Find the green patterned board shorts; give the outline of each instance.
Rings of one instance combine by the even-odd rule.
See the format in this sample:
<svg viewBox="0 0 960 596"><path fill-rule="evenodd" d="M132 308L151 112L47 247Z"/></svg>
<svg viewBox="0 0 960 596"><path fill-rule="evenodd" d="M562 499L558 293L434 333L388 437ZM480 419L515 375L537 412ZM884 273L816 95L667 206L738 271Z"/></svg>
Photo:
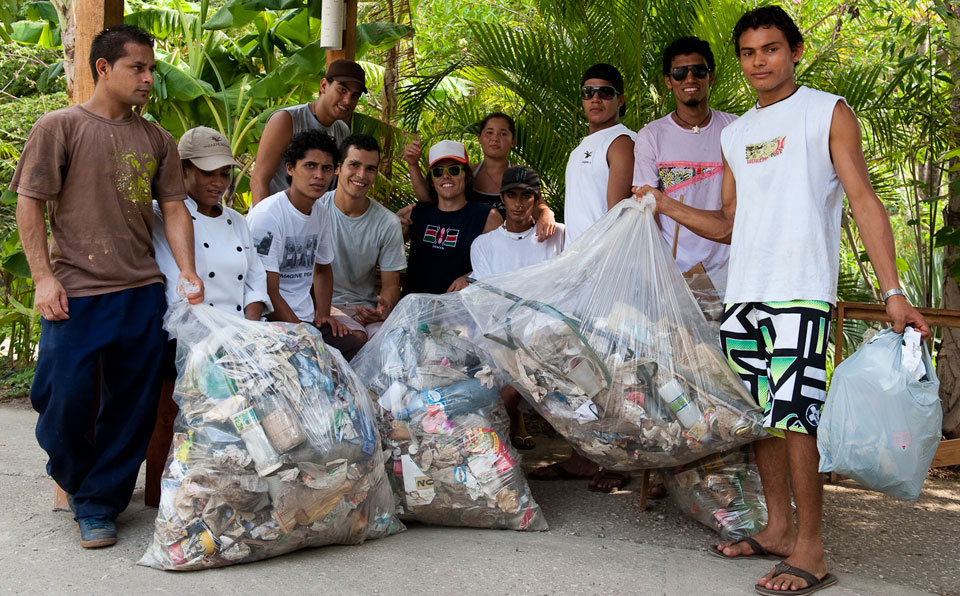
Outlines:
<svg viewBox="0 0 960 596"><path fill-rule="evenodd" d="M764 413L764 427L776 431L792 431L815 436L826 394L826 361L831 322L831 305L821 301L797 300L784 302L738 303L725 305L720 331L721 344L731 367L739 376Z"/></svg>

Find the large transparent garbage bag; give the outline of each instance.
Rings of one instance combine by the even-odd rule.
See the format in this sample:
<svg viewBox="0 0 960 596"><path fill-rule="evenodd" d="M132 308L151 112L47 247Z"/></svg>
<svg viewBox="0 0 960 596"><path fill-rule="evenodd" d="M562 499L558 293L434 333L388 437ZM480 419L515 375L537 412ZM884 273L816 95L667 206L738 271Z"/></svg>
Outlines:
<svg viewBox="0 0 960 596"><path fill-rule="evenodd" d="M204 305L193 306L181 301L168 310L166 328L177 340L177 379L174 398L179 407L174 437L162 481L162 494L152 543L139 563L170 570L198 569L259 560L306 547L333 544L356 544L404 529L393 511L393 499L385 475L373 407L362 384L339 353L325 345L315 328L302 324L251 322Z"/></svg>
<svg viewBox="0 0 960 596"><path fill-rule="evenodd" d="M757 533L767 526L767 510L758 471L749 445L720 454L715 454L683 466L661 469L661 473L670 496L685 513L719 533L723 540L740 540Z"/></svg>
<svg viewBox="0 0 960 596"><path fill-rule="evenodd" d="M919 332L907 327L905 334L898 334L888 329L877 334L835 369L818 428L819 471L835 472L851 478L865 486L895 497L912 500L918 498L941 437L942 410L939 395L939 381L925 346L921 345Z"/></svg>
<svg viewBox="0 0 960 596"><path fill-rule="evenodd" d="M719 344L670 255L652 217L652 196L644 206L633 200L623 200L558 257L544 263L484 279L462 290L464 303L480 326L497 367L539 412L584 456L610 469L626 471L682 464L762 438L761 413L720 352Z"/></svg>
<svg viewBox="0 0 960 596"><path fill-rule="evenodd" d="M443 295L412 294L401 300L379 332L362 348L352 363L378 403L388 477L393 485L401 519L444 525L523 530L545 530L547 525L542 512L533 498L516 453L508 439L509 420L499 396L500 382L485 364L490 358L482 353L482 339L456 293Z"/></svg>

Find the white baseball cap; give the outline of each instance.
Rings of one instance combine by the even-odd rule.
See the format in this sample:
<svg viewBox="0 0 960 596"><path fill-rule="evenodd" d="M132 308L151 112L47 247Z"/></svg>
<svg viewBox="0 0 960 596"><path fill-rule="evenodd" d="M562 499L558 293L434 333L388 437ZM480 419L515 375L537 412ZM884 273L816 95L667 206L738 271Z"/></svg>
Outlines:
<svg viewBox="0 0 960 596"><path fill-rule="evenodd" d="M446 159L452 159L460 162L466 164L468 160L465 148L463 144L459 142L451 140L442 140L430 147L428 155L428 166L431 167L438 161Z"/></svg>
<svg viewBox="0 0 960 596"><path fill-rule="evenodd" d="M181 159L187 159L195 166L201 170L208 171L213 171L229 165L240 167L233 157L229 144L223 135L211 128L205 127L196 127L185 132L178 143L178 149Z"/></svg>

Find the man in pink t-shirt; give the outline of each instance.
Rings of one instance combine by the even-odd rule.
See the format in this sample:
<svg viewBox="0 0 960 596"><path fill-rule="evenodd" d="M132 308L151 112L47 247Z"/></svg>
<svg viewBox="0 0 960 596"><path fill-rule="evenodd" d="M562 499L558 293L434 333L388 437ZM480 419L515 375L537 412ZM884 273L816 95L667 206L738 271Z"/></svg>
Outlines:
<svg viewBox="0 0 960 596"><path fill-rule="evenodd" d="M708 100L710 87L714 82L714 57L708 43L695 37L683 37L670 44L663 54L663 71L667 88L671 90L676 100L676 109L666 116L648 123L637 135L634 149L635 159L633 182L634 187L649 185L694 207L713 210L720 208L723 167L721 153L720 132L737 116L710 109ZM729 246L704 239L681 225L678 233L676 221L658 214L664 238L671 250L676 243L676 262L681 272L686 272L701 263L721 297L725 289Z"/></svg>

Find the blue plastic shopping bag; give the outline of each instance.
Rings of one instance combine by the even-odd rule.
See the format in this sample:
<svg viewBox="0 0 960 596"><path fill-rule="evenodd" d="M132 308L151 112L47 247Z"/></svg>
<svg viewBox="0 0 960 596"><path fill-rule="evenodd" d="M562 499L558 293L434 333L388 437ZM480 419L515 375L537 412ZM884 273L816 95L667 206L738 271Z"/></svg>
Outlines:
<svg viewBox="0 0 960 596"><path fill-rule="evenodd" d="M942 413L938 392L939 382L925 347L910 361L911 346L904 347L904 335L886 329L866 343L836 368L818 428L819 472L834 472L850 477L866 487L897 497L914 500L918 497L940 440Z"/></svg>

